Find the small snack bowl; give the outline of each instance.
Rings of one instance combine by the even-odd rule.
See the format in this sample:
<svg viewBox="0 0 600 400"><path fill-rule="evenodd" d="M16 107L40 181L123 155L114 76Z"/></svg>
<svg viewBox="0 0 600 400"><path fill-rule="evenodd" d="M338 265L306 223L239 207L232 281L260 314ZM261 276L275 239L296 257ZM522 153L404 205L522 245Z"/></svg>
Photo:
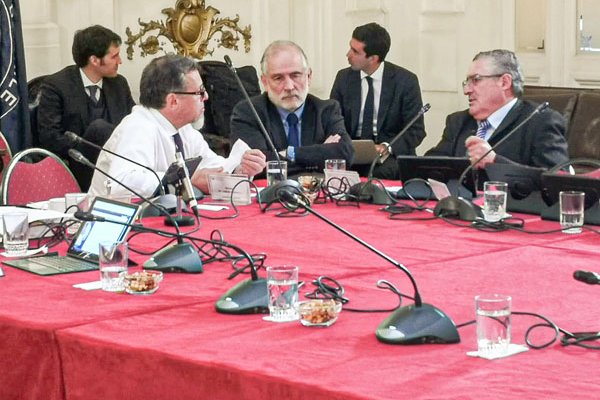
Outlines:
<svg viewBox="0 0 600 400"><path fill-rule="evenodd" d="M130 294L140 294L142 295L151 294L157 291L160 283L163 278L163 273L159 271L142 270L144 271L139 271L129 274L125 274L123 277L125 287L125 291Z"/></svg>
<svg viewBox="0 0 600 400"><path fill-rule="evenodd" d="M311 300L305 301L298 303L298 310L301 323L305 326L329 326L335 323L342 308L342 304L339 302L332 299L315 299Z"/></svg>

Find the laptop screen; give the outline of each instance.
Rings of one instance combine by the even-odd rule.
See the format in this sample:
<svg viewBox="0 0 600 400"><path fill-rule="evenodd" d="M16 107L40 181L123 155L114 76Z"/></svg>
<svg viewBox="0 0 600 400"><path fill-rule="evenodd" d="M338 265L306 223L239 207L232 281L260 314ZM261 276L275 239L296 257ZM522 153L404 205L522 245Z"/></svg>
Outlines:
<svg viewBox="0 0 600 400"><path fill-rule="evenodd" d="M72 241L67 253L73 256L84 259L97 262L98 261L99 243L107 241L120 241L125 239L130 229L129 224L133 223L140 209L139 205L123 203L108 199L96 197L91 207L90 212L95 216L104 218L110 221L120 222L121 223L92 221L86 222L82 224Z"/></svg>

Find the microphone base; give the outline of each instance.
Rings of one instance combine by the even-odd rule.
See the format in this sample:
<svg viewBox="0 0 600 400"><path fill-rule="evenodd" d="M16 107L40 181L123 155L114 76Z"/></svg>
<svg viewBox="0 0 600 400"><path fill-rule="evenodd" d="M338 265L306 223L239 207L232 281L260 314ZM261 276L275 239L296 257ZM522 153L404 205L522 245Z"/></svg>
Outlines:
<svg viewBox="0 0 600 400"><path fill-rule="evenodd" d="M356 184L351 187L348 193L348 200L355 200L368 203L382 205L390 205L395 203L395 202L384 188L374 184L370 181Z"/></svg>
<svg viewBox="0 0 600 400"><path fill-rule="evenodd" d="M157 252L148 260L143 265L144 269L155 270L166 272L203 273L202 261L195 247L189 243L182 243L170 246Z"/></svg>
<svg viewBox="0 0 600 400"><path fill-rule="evenodd" d="M460 338L455 324L447 315L437 308L428 304L423 304L419 307L412 305L402 307L395 311L380 324L376 331L376 336L379 341L384 343L405 345L414 344L441 344L460 343Z"/></svg>
<svg viewBox="0 0 600 400"><path fill-rule="evenodd" d="M483 218L483 214L481 208L470 201L461 197L449 196L439 201L434 209L434 215L439 217L459 219L465 221L474 221L479 218Z"/></svg>
<svg viewBox="0 0 600 400"><path fill-rule="evenodd" d="M293 189L299 193L302 193L301 185L297 181L289 179L285 180L269 186L260 191L258 195L260 202L266 204L267 206L273 203L278 201L280 197L279 192L280 191L285 188L289 188Z"/></svg>
<svg viewBox="0 0 600 400"><path fill-rule="evenodd" d="M260 278L256 280L249 279L242 281L222 295L216 303L215 307L217 312L227 314L269 314L269 298L266 278L265 280Z"/></svg>
<svg viewBox="0 0 600 400"><path fill-rule="evenodd" d="M195 224L195 220L193 216L188 216L178 215L180 216L165 217L164 221L165 225L170 226L174 226L175 222L178 226L192 226Z"/></svg>

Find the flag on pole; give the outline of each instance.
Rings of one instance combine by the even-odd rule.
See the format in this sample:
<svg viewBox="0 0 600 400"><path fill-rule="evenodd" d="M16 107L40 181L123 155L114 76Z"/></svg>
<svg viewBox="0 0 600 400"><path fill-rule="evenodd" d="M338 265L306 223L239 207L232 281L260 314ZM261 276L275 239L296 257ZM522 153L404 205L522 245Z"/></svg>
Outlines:
<svg viewBox="0 0 600 400"><path fill-rule="evenodd" d="M27 83L24 51L19 4L19 0L0 0L0 131L6 138L13 154L21 150L31 146L31 134L29 117Z"/></svg>

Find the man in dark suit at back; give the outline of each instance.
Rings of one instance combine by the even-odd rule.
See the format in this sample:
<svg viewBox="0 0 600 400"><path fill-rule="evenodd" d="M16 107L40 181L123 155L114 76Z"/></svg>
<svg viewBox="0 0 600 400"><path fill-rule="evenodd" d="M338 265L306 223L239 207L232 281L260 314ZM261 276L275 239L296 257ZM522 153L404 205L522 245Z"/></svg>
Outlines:
<svg viewBox="0 0 600 400"><path fill-rule="evenodd" d="M338 103L332 100L322 100L308 93L312 74L305 53L296 43L289 41L275 41L266 48L261 61L261 82L267 92L250 98L272 141L281 158L288 160L288 175L323 170L325 159L345 159L349 165L354 155L350 137L346 132ZM230 139L233 144L239 137L252 148L261 150L266 156L267 160L274 160L276 156L269 147L263 135L247 101L242 101L235 106L232 114Z"/></svg>
<svg viewBox="0 0 600 400"><path fill-rule="evenodd" d="M55 153L64 159L68 159L68 149L73 146L64 135L65 131L71 131L101 146L105 143L114 128L131 110L135 103L131 95L129 86L125 78L118 74L118 68L121 63L120 52L121 37L103 26L95 25L75 32L72 48L73 59L76 65L69 66L47 77L42 84L40 101L37 112L39 142L41 146ZM76 163L69 163L83 191L87 191L93 171ZM99 152L81 144L78 148L95 163Z"/></svg>
<svg viewBox="0 0 600 400"><path fill-rule="evenodd" d="M420 87L416 75L409 71L385 60L391 44L390 34L384 28L374 22L358 27L353 31L349 50L346 55L350 66L338 72L331 91L330 98L338 100L341 106L346 128L353 139L373 139L377 152L383 156L388 156L383 163L377 165L373 176L386 179L398 179L398 168L394 155L415 155L415 149L425 137L424 122L423 117L419 118L411 128L389 149L388 143L417 115L422 106ZM354 166L362 175L366 174L366 166Z"/></svg>
<svg viewBox="0 0 600 400"><path fill-rule="evenodd" d="M464 94L468 97L469 109L448 115L446 125L441 141L425 155L455 156L459 157L468 156L473 164L481 157L532 113L537 105L520 99L523 92L523 78L519 63L514 53L508 50L494 50L478 53L472 62L463 85ZM548 109L536 115L498 147L483 158L475 167L481 169L491 163L516 163L535 167L550 168L569 160L565 135L565 120L558 112Z"/></svg>

